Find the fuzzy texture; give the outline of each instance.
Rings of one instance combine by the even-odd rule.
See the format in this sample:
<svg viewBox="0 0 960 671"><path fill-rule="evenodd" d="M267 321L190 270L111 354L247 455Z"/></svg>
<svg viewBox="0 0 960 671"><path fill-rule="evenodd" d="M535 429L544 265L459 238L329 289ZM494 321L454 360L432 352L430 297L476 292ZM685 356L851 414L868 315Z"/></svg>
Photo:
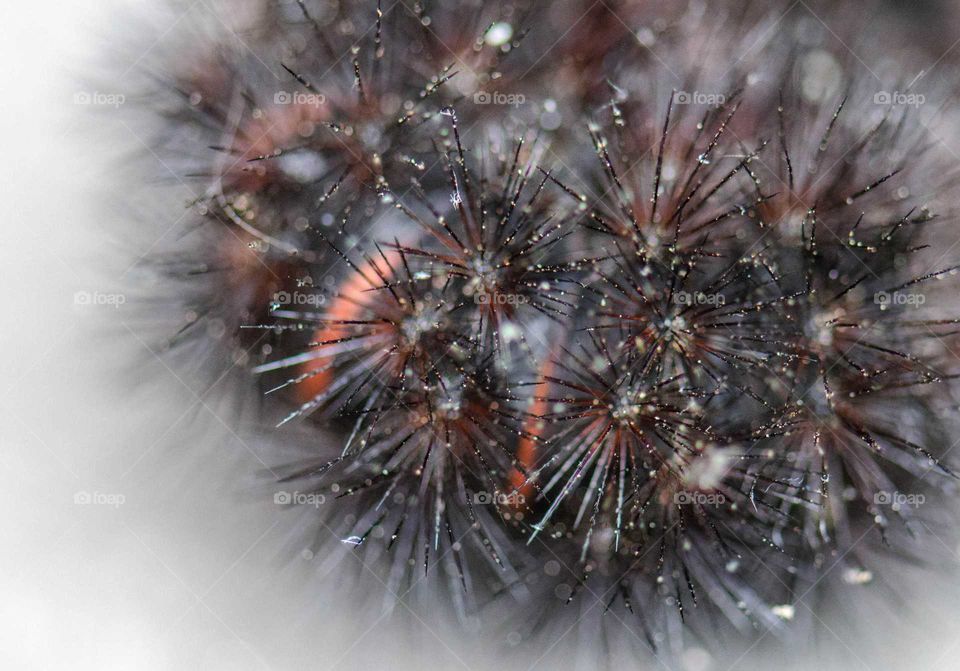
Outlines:
<svg viewBox="0 0 960 671"><path fill-rule="evenodd" d="M170 115L173 141L196 128L217 139L195 173L209 179L200 207L203 224L218 232L199 252L206 268L224 268L200 315L215 315L234 339L270 337L252 369L285 409L283 420L331 425L345 437L341 446L307 445L304 463L291 465L284 479L337 499L321 515L346 545L387 567L386 591L437 587L465 619L502 591L538 612L528 623L559 617L543 605L558 596L571 605L587 594L633 614L642 639L656 654L681 652L686 630L703 640L724 639L724 631L788 633L804 596L841 564L846 583L869 584L874 556L924 530L927 507L955 479L948 462L957 370L950 349L959 322L945 287L960 267L934 248L931 229L954 218L952 172L911 109L883 102L852 60L822 43L762 44L768 30L798 31L803 19L727 8L712 18L698 4L668 3L657 12L635 2L608 7L536 3L459 13L454 3L408 6L266 4L253 39L288 87L255 77L249 57L211 53L199 68L171 76L184 105ZM553 36L534 29L571 13L578 17L559 40L559 66L543 60ZM531 578L547 560L563 566L558 586ZM530 99L511 110L495 101L526 91ZM760 47L733 53L734 37Z"/></svg>

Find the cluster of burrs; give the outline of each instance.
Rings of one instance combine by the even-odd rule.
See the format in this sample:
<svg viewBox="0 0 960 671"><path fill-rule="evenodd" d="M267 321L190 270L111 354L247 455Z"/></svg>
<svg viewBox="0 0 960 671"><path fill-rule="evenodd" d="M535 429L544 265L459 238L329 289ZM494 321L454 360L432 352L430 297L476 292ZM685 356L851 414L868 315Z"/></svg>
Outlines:
<svg viewBox="0 0 960 671"><path fill-rule="evenodd" d="M297 422L333 428L343 440L305 445L308 456L283 474L302 491L327 497L317 522L370 561L383 561L391 594L415 583L439 586L462 615L475 611L495 592L527 593L541 618L552 612L542 601L596 597L634 612L645 639L656 648L683 622L714 631L717 619L743 631L789 628L803 595L832 572L857 585L871 582L880 548L924 530L918 498L949 485L949 431L956 403L951 348L958 330L948 281L957 271L936 233L950 213L951 176L910 107L876 99L876 84L852 76L849 60L820 47L775 45L761 55L701 60L697 48L707 36L763 33L772 20L711 16L629 2L587 8L562 38L536 30L551 3L523 2L503 7L364 2L346 6L299 2L266 3L241 52L218 48L172 83L180 97L166 141L210 185L197 205L205 231L203 269L215 282L181 335L214 316L284 412L280 425ZM560 563L559 577L543 591L546 560Z"/></svg>

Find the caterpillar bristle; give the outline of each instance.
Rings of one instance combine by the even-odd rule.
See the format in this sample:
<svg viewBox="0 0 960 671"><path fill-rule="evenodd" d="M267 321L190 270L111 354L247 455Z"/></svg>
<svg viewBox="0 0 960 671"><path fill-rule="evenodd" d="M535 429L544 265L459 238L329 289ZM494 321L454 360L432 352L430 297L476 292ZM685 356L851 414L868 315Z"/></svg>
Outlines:
<svg viewBox="0 0 960 671"><path fill-rule="evenodd" d="M282 469L283 479L329 499L316 522L364 561L383 569L387 603L412 590L435 590L464 623L504 600L517 632L552 631L572 611L577 621L612 612L652 656L679 656L691 641L716 651L734 637L747 649L769 633L789 641L818 626L813 597L833 600L834 572L850 587L871 584L880 556L921 563L927 496L943 510L953 495L958 326L954 284L960 265L943 232L957 217L956 164L944 157L920 112L877 89L896 65L886 61L868 72L829 27L811 29L800 10L719 3L716 15L699 3L483 3L326 3L264 3L250 53L215 48L196 66L164 78L181 104L167 116L169 147L200 190L193 221L211 236L193 252L214 288L189 305L197 320L215 319L231 344L257 350L245 359L279 416L279 432L296 423L336 431L338 445L305 441L303 459ZM563 35L548 29L570 13L577 19Z"/></svg>

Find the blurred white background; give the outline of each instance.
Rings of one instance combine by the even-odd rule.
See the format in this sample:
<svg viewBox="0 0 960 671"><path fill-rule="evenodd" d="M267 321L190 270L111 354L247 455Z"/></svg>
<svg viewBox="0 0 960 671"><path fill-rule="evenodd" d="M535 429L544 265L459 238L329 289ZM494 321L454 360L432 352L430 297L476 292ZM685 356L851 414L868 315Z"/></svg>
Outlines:
<svg viewBox="0 0 960 671"><path fill-rule="evenodd" d="M426 668L451 669L604 668L600 653L571 636L510 654L505 631L481 634L434 620L422 609L384 617L338 575L324 577L307 554L298 518L277 508L257 487L268 457L232 423L226 388L202 392L164 367L146 347L131 319L131 304L77 304L77 292L123 295L124 273L132 261L117 233L141 225L123 208L122 151L146 152L129 128L109 120L109 109L99 110L102 125L76 95L97 92L84 81L106 54L114 58L109 39L127 28L117 23L119 5L90 0L77 3L8 2L0 4L0 129L0 191L6 204L0 248L0 284L4 298L0 329L0 462L3 474L0 502L4 518L0 557L0 667L7 669L261 669ZM870 638L839 641L827 635L813 643L817 657L742 660L737 668L765 668L960 669L960 621L929 585L903 613L895 632L880 626ZM161 14L141 43L145 52L177 30L177 22ZM690 671L727 670L696 654L686 660ZM637 668L634 660L612 660L612 668ZM875 610L857 609L869 629ZM365 587L378 587L370 575Z"/></svg>

